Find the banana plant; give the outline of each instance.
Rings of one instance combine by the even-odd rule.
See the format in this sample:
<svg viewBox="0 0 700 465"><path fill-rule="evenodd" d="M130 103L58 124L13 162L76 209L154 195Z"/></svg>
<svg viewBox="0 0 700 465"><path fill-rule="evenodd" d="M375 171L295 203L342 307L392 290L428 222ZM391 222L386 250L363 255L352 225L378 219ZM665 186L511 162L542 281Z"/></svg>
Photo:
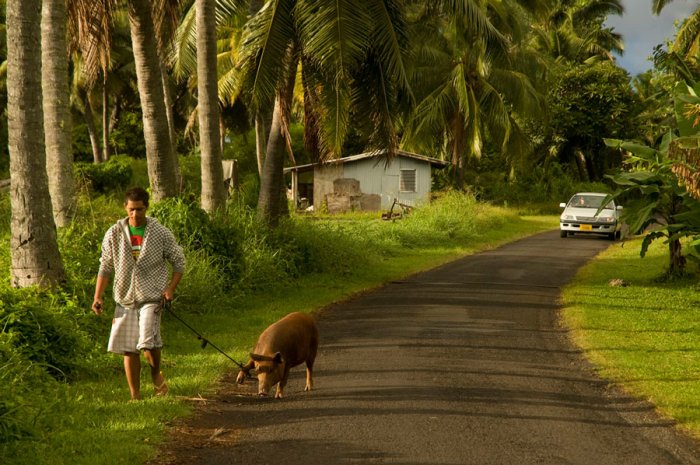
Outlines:
<svg viewBox="0 0 700 465"><path fill-rule="evenodd" d="M674 171L675 161L668 157L669 150L679 144L679 138L669 131L663 139L659 147L655 148L639 143L605 138L606 145L628 153L625 163L628 169L615 175L607 175L617 186L616 191L608 197L615 200L621 197L627 199L621 220L628 224L630 234L640 234L644 236L640 252L641 257L645 256L651 243L658 239L663 239L669 250L668 276L679 276L684 274L687 257L698 258L700 247L700 202L691 196ZM683 240L687 237L692 237L693 241L686 246L687 254L683 255Z"/></svg>

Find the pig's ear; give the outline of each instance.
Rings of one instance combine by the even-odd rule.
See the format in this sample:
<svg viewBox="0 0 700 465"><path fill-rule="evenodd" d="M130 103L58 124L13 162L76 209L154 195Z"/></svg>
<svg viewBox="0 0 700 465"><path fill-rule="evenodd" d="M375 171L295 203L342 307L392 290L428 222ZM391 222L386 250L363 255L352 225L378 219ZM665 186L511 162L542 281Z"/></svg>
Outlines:
<svg viewBox="0 0 700 465"><path fill-rule="evenodd" d="M254 361L258 362L265 361L265 359L270 359L267 357L265 357L251 352L250 354L250 358Z"/></svg>
<svg viewBox="0 0 700 465"><path fill-rule="evenodd" d="M282 357L280 352L277 352L272 359L273 363L278 364L282 363Z"/></svg>

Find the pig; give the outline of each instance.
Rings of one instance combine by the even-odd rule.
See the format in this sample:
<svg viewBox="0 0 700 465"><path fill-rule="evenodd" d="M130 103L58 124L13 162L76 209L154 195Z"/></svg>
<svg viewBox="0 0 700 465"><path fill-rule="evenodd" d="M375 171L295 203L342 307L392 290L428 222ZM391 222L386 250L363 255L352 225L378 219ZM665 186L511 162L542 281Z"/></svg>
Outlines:
<svg viewBox="0 0 700 465"><path fill-rule="evenodd" d="M258 380L258 396L267 396L271 387L277 384L275 398L282 398L285 385L286 385L290 369L305 362L306 366L306 380L305 391L310 391L313 387L312 371L318 347L319 335L318 330L313 317L303 313L295 312L289 314L266 328L259 337L254 350L250 355L250 360L237 375L237 383L242 384L251 369L255 368Z"/></svg>

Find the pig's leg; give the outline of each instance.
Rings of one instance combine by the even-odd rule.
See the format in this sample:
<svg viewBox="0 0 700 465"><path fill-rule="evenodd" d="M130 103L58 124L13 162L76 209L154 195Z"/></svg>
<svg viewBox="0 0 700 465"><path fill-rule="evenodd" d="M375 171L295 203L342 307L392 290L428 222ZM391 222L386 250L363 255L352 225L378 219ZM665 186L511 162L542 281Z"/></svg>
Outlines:
<svg viewBox="0 0 700 465"><path fill-rule="evenodd" d="M283 396L283 391L288 379L289 371L290 371L289 367L285 367L283 375L281 379L278 384L276 392L275 398L282 398Z"/></svg>
<svg viewBox="0 0 700 465"><path fill-rule="evenodd" d="M306 380L305 391L311 391L313 388L313 381L312 377L313 373L313 369L314 359L309 359L306 363Z"/></svg>
<svg viewBox="0 0 700 465"><path fill-rule="evenodd" d="M249 371L254 368L254 362L252 359L242 368L244 369L240 370L237 376L236 381L239 385L244 383L246 378L249 375Z"/></svg>
<svg viewBox="0 0 700 465"><path fill-rule="evenodd" d="M311 351L306 361L306 382L305 391L311 391L313 388L313 367L317 353L317 341L314 341L312 345Z"/></svg>

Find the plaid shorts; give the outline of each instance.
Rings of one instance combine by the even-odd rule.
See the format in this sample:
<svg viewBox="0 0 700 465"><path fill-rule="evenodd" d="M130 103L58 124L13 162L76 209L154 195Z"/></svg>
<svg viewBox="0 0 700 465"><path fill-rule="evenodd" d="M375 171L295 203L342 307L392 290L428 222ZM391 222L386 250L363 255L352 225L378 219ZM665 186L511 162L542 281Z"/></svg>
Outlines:
<svg viewBox="0 0 700 465"><path fill-rule="evenodd" d="M160 330L162 307L160 303L144 303L131 308L126 308L117 304L115 310L108 347L108 351L119 354L136 353L143 349L154 349L163 347Z"/></svg>

